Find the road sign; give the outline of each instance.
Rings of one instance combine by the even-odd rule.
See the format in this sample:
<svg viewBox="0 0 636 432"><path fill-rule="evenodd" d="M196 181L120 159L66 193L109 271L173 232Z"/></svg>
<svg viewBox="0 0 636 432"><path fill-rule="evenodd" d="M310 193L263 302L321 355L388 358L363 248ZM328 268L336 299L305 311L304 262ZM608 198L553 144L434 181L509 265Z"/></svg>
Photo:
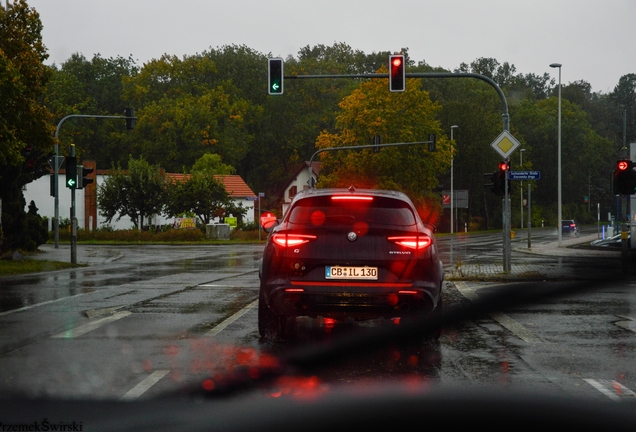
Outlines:
<svg viewBox="0 0 636 432"><path fill-rule="evenodd" d="M510 171L508 175L509 175L509 180L536 180L540 179L540 171Z"/></svg>
<svg viewBox="0 0 636 432"><path fill-rule="evenodd" d="M514 152L521 144L508 131L504 130L493 142L491 145L504 159Z"/></svg>

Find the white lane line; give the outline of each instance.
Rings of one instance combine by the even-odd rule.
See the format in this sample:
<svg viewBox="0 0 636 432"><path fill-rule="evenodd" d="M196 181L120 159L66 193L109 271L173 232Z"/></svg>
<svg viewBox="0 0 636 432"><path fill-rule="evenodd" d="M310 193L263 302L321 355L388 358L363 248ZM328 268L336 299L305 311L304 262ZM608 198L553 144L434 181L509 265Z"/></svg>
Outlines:
<svg viewBox="0 0 636 432"><path fill-rule="evenodd" d="M256 300L251 303L239 311L223 321L208 332L204 334L205 337L209 337L217 335L219 333L231 324L244 315L252 309L258 304L258 300Z"/></svg>
<svg viewBox="0 0 636 432"><path fill-rule="evenodd" d="M611 380L606 380L584 379L586 382L614 401L631 400L635 400L636 397L636 393L619 383L615 381Z"/></svg>
<svg viewBox="0 0 636 432"><path fill-rule="evenodd" d="M615 322L616 325L625 329L636 333L636 321L632 318L628 316L617 316L621 318L625 318L627 320Z"/></svg>
<svg viewBox="0 0 636 432"><path fill-rule="evenodd" d="M61 301L75 298L89 294L90 293L82 293L71 296L68 296L53 300L43 302L23 307L16 309L0 312L0 316L2 316L27 310L37 307L58 302Z"/></svg>
<svg viewBox="0 0 636 432"><path fill-rule="evenodd" d="M528 343L542 343L546 342L528 329L507 315L499 312L495 312L488 315L505 328L521 339ZM472 301L479 299L479 297L475 290L462 281L455 282L455 285L460 292L468 299Z"/></svg>
<svg viewBox="0 0 636 432"><path fill-rule="evenodd" d="M132 401L137 399L149 389L166 375L169 373L169 370L156 370L151 374L121 397L120 400L125 401Z"/></svg>
<svg viewBox="0 0 636 432"><path fill-rule="evenodd" d="M132 313L128 311L123 311L114 314L110 316L99 319L63 332L54 335L50 338L59 338L68 339L75 338L81 336L102 326L110 323L125 317Z"/></svg>

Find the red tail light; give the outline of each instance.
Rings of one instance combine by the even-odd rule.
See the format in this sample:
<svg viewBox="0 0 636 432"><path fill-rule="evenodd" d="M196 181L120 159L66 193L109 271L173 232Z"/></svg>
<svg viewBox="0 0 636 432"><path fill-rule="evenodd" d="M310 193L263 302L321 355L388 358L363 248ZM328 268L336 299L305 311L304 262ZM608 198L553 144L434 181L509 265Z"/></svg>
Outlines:
<svg viewBox="0 0 636 432"><path fill-rule="evenodd" d="M292 247L301 245L307 243L316 239L317 237L313 235L291 234L284 234L275 234L271 239L278 245L284 247Z"/></svg>
<svg viewBox="0 0 636 432"><path fill-rule="evenodd" d="M392 242L398 245L406 247L410 249L421 250L425 249L432 243L432 239L427 236L423 235L421 236L406 236L388 237L387 240Z"/></svg>

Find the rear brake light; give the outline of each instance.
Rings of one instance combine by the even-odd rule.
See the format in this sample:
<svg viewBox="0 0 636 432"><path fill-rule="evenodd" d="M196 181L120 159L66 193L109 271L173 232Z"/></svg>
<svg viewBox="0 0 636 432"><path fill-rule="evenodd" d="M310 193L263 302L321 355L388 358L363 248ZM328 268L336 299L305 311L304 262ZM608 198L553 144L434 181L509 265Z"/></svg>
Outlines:
<svg viewBox="0 0 636 432"><path fill-rule="evenodd" d="M373 197L369 196L346 195L345 195L341 195L343 196L333 196L330 198L334 201L373 201Z"/></svg>
<svg viewBox="0 0 636 432"><path fill-rule="evenodd" d="M406 247L412 249L420 250L424 249L429 246L432 242L431 238L427 236L402 236L398 237L389 237L386 239L398 245Z"/></svg>
<svg viewBox="0 0 636 432"><path fill-rule="evenodd" d="M285 247L289 247L298 246L309 242L316 239L317 237L313 235L289 234L284 234L275 234L272 239L274 243L280 246Z"/></svg>

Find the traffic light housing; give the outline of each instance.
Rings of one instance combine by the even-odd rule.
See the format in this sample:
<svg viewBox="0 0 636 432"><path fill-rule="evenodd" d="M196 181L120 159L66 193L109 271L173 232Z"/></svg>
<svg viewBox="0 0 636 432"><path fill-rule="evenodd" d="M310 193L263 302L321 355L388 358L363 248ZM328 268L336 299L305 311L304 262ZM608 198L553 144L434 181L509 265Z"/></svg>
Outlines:
<svg viewBox="0 0 636 432"><path fill-rule="evenodd" d="M390 92L403 92L405 89L405 66L404 55L400 54L398 55L390 55L389 60L389 88Z"/></svg>
<svg viewBox="0 0 636 432"><path fill-rule="evenodd" d="M494 193L496 193L496 185L498 177L498 172L494 172L490 173L484 173L483 175L486 179L490 181L492 183L484 184L484 188L489 190Z"/></svg>
<svg viewBox="0 0 636 432"><path fill-rule="evenodd" d="M499 163L498 168L496 181L494 182L495 186L495 190L494 191L496 195L505 195L506 182L508 182L508 189L510 192L510 182L507 177L508 177L509 165L509 161L503 161Z"/></svg>
<svg viewBox="0 0 636 432"><path fill-rule="evenodd" d="M95 170L92 168L87 168L81 165L79 166L78 167L78 184L77 188L82 189L88 185L94 182L94 179L88 176Z"/></svg>
<svg viewBox="0 0 636 432"><path fill-rule="evenodd" d="M73 189L77 188L77 158L74 156L66 156L65 160L66 178L66 187Z"/></svg>
<svg viewBox="0 0 636 432"><path fill-rule="evenodd" d="M278 95L283 94L284 86L283 80L284 76L284 64L282 58L272 58L268 60L268 93L271 95Z"/></svg>
<svg viewBox="0 0 636 432"><path fill-rule="evenodd" d="M618 195L630 195L635 193L636 185L636 174L634 171L634 162L628 159L625 159L617 161L615 172L614 170L613 185L614 193Z"/></svg>
<svg viewBox="0 0 636 432"><path fill-rule="evenodd" d="M135 115L134 108L126 108L125 110L126 124L126 129L129 130L134 130L135 128L136 120Z"/></svg>
<svg viewBox="0 0 636 432"><path fill-rule="evenodd" d="M429 134L428 144L428 148L429 152L435 152L436 150L436 134Z"/></svg>

